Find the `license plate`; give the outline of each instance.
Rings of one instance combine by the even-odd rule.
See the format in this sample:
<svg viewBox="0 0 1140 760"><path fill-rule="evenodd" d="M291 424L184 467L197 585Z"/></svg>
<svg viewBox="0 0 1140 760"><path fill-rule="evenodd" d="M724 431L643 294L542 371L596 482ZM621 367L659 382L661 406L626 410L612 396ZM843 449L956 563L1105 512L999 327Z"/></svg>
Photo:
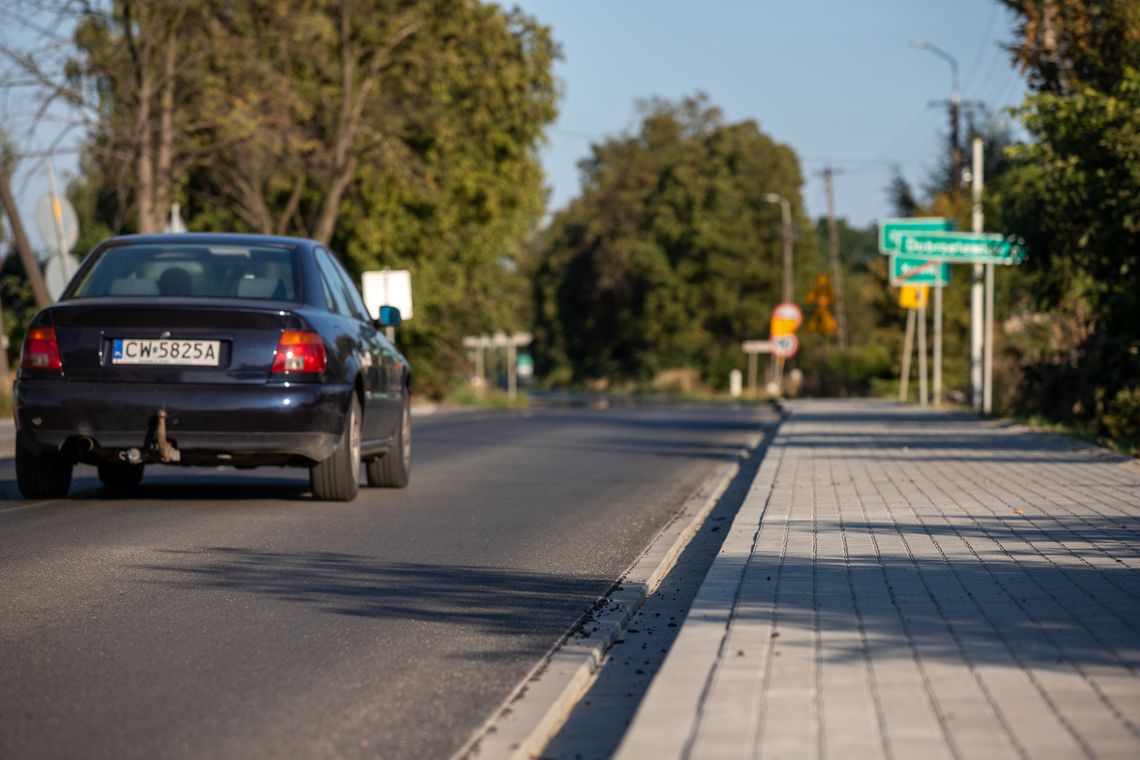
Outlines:
<svg viewBox="0 0 1140 760"><path fill-rule="evenodd" d="M121 364L218 366L220 353L220 341L203 340L151 339L114 339L112 349L112 364Z"/></svg>

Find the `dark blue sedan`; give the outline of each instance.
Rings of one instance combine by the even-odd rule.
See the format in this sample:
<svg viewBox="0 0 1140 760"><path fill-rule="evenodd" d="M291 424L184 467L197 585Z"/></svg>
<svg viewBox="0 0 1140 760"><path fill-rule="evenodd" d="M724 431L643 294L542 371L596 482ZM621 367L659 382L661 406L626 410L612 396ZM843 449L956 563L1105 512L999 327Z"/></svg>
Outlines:
<svg viewBox="0 0 1140 760"><path fill-rule="evenodd" d="M364 461L369 486L405 487L411 474L410 369L407 360L384 335L383 328L400 324L399 310L385 306L376 320L369 314L357 288L333 254L319 242L292 238L228 234L124 236L103 242L87 258L57 303L36 315L27 332L15 392L16 464L19 489L27 498L55 498L67 495L75 463L96 465L103 485L113 491L127 491L141 482L146 464L254 467L270 465L308 467L315 499L346 501L357 496L360 463Z"/></svg>

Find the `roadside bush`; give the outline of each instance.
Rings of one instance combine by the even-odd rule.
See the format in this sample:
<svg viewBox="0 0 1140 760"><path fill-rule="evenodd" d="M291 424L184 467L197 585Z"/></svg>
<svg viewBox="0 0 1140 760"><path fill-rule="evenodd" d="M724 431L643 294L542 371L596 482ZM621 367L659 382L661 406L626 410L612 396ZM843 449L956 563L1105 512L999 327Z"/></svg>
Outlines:
<svg viewBox="0 0 1140 760"><path fill-rule="evenodd" d="M1097 394L1096 409L1098 421L1103 434L1116 441L1130 443L1134 445L1140 443L1140 385L1118 391L1110 400L1105 400L1103 390Z"/></svg>

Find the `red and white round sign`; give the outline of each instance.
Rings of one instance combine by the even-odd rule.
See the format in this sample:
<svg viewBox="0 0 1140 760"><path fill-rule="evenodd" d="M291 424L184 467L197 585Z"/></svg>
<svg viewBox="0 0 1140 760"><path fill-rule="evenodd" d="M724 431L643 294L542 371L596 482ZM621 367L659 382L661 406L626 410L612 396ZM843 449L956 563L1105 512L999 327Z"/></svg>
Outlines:
<svg viewBox="0 0 1140 760"><path fill-rule="evenodd" d="M802 312L796 304L789 302L785 302L778 305L773 312L773 319L786 320L795 323L796 327L801 326L803 319Z"/></svg>
<svg viewBox="0 0 1140 760"><path fill-rule="evenodd" d="M780 304L774 309L770 324L770 336L774 338L780 335L794 334L802 323L802 312L794 303L786 302Z"/></svg>
<svg viewBox="0 0 1140 760"><path fill-rule="evenodd" d="M786 334L773 337L770 341L771 349L771 353L776 357L785 359L794 356L798 350L799 342L795 334Z"/></svg>

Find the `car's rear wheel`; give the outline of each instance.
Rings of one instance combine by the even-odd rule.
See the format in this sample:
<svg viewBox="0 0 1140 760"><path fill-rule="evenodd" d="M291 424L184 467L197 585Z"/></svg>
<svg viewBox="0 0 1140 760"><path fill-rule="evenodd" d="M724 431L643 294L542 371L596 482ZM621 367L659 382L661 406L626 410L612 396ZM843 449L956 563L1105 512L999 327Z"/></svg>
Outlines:
<svg viewBox="0 0 1140 760"><path fill-rule="evenodd" d="M382 456L367 463L366 468L367 481L370 486L393 488L404 488L410 483L411 455L411 429L410 404L405 402L392 448Z"/></svg>
<svg viewBox="0 0 1140 760"><path fill-rule="evenodd" d="M342 437L332 455L326 460L310 467L310 477L313 494L317 500L328 501L351 501L357 496L359 486L358 480L361 457L361 437L360 404L354 393L349 409Z"/></svg>
<svg viewBox="0 0 1140 760"><path fill-rule="evenodd" d="M50 452L35 453L27 447L18 433L16 449L16 467L18 488L26 498L35 499L62 498L68 494L72 478L73 463L58 452Z"/></svg>
<svg viewBox="0 0 1140 760"><path fill-rule="evenodd" d="M141 483L144 473L144 465L140 464L120 463L107 463L98 465L98 477L102 484L109 490L119 492L128 491L135 488Z"/></svg>

